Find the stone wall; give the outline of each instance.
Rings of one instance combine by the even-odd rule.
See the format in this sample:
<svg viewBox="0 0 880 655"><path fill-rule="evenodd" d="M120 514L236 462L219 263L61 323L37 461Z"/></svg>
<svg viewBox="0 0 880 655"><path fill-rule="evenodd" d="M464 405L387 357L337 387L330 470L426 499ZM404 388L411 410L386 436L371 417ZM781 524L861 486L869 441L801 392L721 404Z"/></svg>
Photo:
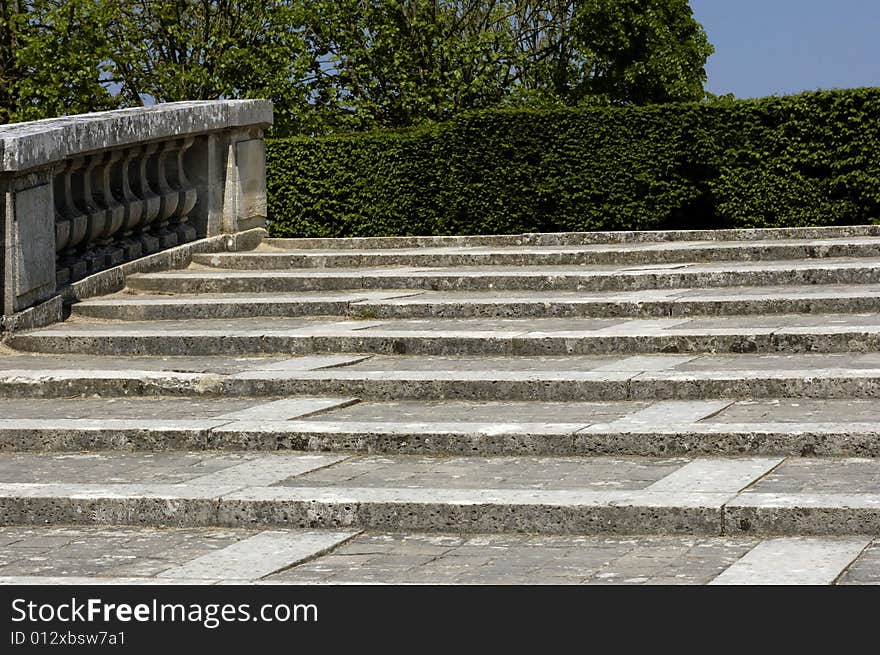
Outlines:
<svg viewBox="0 0 880 655"><path fill-rule="evenodd" d="M263 100L182 102L0 126L0 317L4 319L58 295L71 283L117 265L199 239L264 226L266 217L264 129L272 123L272 104Z"/></svg>

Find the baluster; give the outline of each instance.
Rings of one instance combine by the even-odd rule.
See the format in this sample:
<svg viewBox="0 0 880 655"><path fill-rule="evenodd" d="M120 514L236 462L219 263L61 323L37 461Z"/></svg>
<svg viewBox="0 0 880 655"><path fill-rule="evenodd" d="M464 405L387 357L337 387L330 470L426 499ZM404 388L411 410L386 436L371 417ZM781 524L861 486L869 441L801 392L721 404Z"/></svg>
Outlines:
<svg viewBox="0 0 880 655"><path fill-rule="evenodd" d="M94 169L100 165L103 159L103 155L89 155L85 167L77 177L79 183L74 195L74 199L80 210L87 216L87 224L83 241L81 245L82 256L87 266L87 273L93 273L102 269L104 253L99 249L98 239L105 229L107 220L105 208L99 206L94 202L93 183L93 177Z"/></svg>
<svg viewBox="0 0 880 655"><path fill-rule="evenodd" d="M176 141L167 141L162 144L159 152L155 159L155 163L153 167L153 182L161 199L161 205L159 215L154 228L154 232L159 237L161 249L168 248L177 245L177 234L168 229L169 221L176 211L179 201L179 193L169 185L167 166L167 157L177 149Z"/></svg>
<svg viewBox="0 0 880 655"><path fill-rule="evenodd" d="M56 251L55 256L56 288L66 285L71 281L70 275L70 271L61 261L61 255L62 249L66 244L69 239L70 233L70 222L63 217L56 208L55 213L54 231L55 233ZM60 248L58 244L61 244Z"/></svg>
<svg viewBox="0 0 880 655"><path fill-rule="evenodd" d="M150 233L152 225L159 216L161 207L161 198L154 191L149 182L149 162L159 147L157 143L148 143L139 151L140 159L138 169L138 174L134 179L134 192L144 204L144 212L138 226L137 239L141 242L144 253L153 253L160 249L159 239Z"/></svg>
<svg viewBox="0 0 880 655"><path fill-rule="evenodd" d="M139 154L139 148L129 148L122 159L114 189L115 193L125 208L125 213L123 223L121 227L122 235L121 241L127 261L137 259L143 255L143 244L133 236L135 229L140 225L145 213L145 201L137 197L133 192L130 181L130 169L133 161Z"/></svg>
<svg viewBox="0 0 880 655"><path fill-rule="evenodd" d="M172 185L178 190L179 198L178 205L173 215L172 228L178 235L180 244L196 239L197 234L195 228L187 222L191 212L197 201L197 189L191 184L186 175L185 168L185 153L193 145L195 138L189 137L180 140L176 156L176 167L172 167L174 180Z"/></svg>
<svg viewBox="0 0 880 655"><path fill-rule="evenodd" d="M123 223L125 215L125 208L114 196L112 192L112 172L116 162L121 158L122 152L117 150L106 153L102 158L101 165L97 177L97 186L94 190L95 194L95 204L105 209L105 217L104 228L99 235L98 239L104 259L102 263L102 268L108 268L123 263L124 253L121 247L114 243L114 237L119 231Z"/></svg>
<svg viewBox="0 0 880 655"><path fill-rule="evenodd" d="M69 227L67 237L60 247L56 241L56 249L61 251L60 263L68 273L68 281L73 282L85 276L87 272L87 265L77 254L76 249L84 240L88 223L88 217L77 205L74 199L73 184L73 176L85 163L85 157L79 157L69 161L60 177L62 190L56 195L56 204L60 204L60 212L67 222Z"/></svg>

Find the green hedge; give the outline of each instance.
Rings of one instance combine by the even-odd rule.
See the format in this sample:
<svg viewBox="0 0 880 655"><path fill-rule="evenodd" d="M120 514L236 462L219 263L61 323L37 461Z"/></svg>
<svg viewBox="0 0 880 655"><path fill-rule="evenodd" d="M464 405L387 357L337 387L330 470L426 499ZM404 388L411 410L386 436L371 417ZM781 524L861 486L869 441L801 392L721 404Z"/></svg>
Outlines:
<svg viewBox="0 0 880 655"><path fill-rule="evenodd" d="M880 217L880 89L855 89L752 100L620 108L486 111L461 115L452 121L416 131L273 140L268 145L269 231L275 236L357 236L504 233L590 230L799 226L872 223Z"/></svg>

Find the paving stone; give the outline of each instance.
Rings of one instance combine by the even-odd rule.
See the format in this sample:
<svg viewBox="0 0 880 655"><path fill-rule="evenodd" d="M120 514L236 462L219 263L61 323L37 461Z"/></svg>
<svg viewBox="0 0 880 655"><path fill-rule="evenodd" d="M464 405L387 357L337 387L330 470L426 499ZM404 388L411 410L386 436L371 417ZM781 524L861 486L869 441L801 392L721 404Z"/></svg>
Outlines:
<svg viewBox="0 0 880 655"><path fill-rule="evenodd" d="M339 423L351 421L397 423L421 422L430 423L481 422L498 425L514 423L546 423L582 424L616 419L649 406L649 402L576 402L572 403L554 402L460 402L400 401L396 402L364 402L335 409L317 416L309 416L310 421Z"/></svg>
<svg viewBox="0 0 880 655"><path fill-rule="evenodd" d="M419 458L385 457L353 457L331 467L293 477L277 483L284 486L300 486L333 485L346 487L419 487L451 489L478 489L482 488L503 489L644 489L685 466L688 461L680 459L660 460L595 458L587 460L571 458ZM749 471L762 467L762 463L748 462Z"/></svg>
<svg viewBox="0 0 880 655"><path fill-rule="evenodd" d="M857 584L868 584L875 585L880 584L880 542L874 541L864 549L858 557L853 561L837 580L838 584L852 585Z"/></svg>
<svg viewBox="0 0 880 655"><path fill-rule="evenodd" d="M801 424L820 423L849 422L880 423L880 404L873 400L820 400L804 398L799 399L745 400L732 403L710 417L702 419L703 423L721 424L738 423L761 423L769 420L775 423L797 423Z"/></svg>
<svg viewBox="0 0 880 655"><path fill-rule="evenodd" d="M262 577L320 555L355 536L357 532L313 532L265 531L222 549L206 554L178 567L166 570L158 576L164 579L173 578L196 579L250 580Z"/></svg>
<svg viewBox="0 0 880 655"><path fill-rule="evenodd" d="M215 529L194 530L137 528L120 526L99 528L87 526L45 528L6 526L2 528L3 534L14 535L20 541L22 554L10 564L0 567L0 584L9 582L6 578L15 577L41 576L35 583L52 578L76 576L100 576L109 581L115 578L134 578L151 577L160 572L181 565L202 554L217 548L225 548L253 534L253 531L234 529L221 532ZM42 548L46 556L38 559L26 553ZM188 549L179 548L185 543Z"/></svg>
<svg viewBox="0 0 880 655"><path fill-rule="evenodd" d="M238 420L258 419L263 420L287 420L315 415L335 408L344 407L358 402L357 398L298 398L296 399L284 399L272 402L255 405L247 409L235 411L221 415L220 418Z"/></svg>
<svg viewBox="0 0 880 655"><path fill-rule="evenodd" d="M700 459L692 461L647 487L650 491L682 491L737 492L749 486L783 462L782 458L743 458L739 459Z"/></svg>
<svg viewBox="0 0 880 655"><path fill-rule="evenodd" d="M266 574L265 581L274 584L428 583L471 584L699 584L763 583L784 584L872 583L876 548L865 538L801 539L793 538L762 540L748 537L632 536L477 535L466 540L460 535L364 533L352 539L314 541L314 532L291 531L193 530L118 527L4 528L2 533L16 532L24 541L48 543L57 536L87 543L90 547L64 558L24 560L13 568L0 568L0 583L5 584L144 584L186 582L204 585L222 580L254 583L258 574L281 563L281 572ZM140 555L123 565L117 561L127 556L118 546L119 539L145 540L158 548L169 539L191 544L190 549L175 558ZM330 544L331 550L297 565L303 548ZM191 578L178 577L188 569L198 574ZM212 564L217 567L213 579L207 570Z"/></svg>
<svg viewBox="0 0 880 655"><path fill-rule="evenodd" d="M334 584L377 582L393 584L435 582L463 584L606 584L616 579L631 581L640 576L644 578L630 583L648 584L671 579L677 584L704 584L748 551L756 542L751 539L643 537L631 539L559 536L543 536L537 545L528 535L507 535L489 551L484 545L477 554L462 554L466 547L453 545L430 561L419 564L423 546L426 535L404 535L393 539L368 533L339 548L334 554L321 557L307 565L294 567L269 578L272 582L331 580ZM714 546L707 557L711 562L711 570L694 572L685 557L694 547L706 544ZM382 555L353 566L348 554L365 546ZM401 566L388 565L397 561L407 562ZM658 552L658 544L667 550Z"/></svg>
<svg viewBox="0 0 880 655"><path fill-rule="evenodd" d="M54 421L60 419L92 419L98 421L138 419L155 419L160 416L162 421L183 421L197 419L210 419L266 403L265 399L190 397L141 397L75 398L55 398L51 399L31 398L26 399L0 397L0 420L25 419ZM219 424L218 420L210 424Z"/></svg>
<svg viewBox="0 0 880 655"><path fill-rule="evenodd" d="M762 542L713 580L710 584L829 584L835 581L847 566L856 559L870 542L868 538L841 540L790 538Z"/></svg>
<svg viewBox="0 0 880 655"><path fill-rule="evenodd" d="M843 459L805 460L794 459L786 461L758 482L750 487L749 493L785 494L789 493L868 494L880 494L880 459L847 458Z"/></svg>

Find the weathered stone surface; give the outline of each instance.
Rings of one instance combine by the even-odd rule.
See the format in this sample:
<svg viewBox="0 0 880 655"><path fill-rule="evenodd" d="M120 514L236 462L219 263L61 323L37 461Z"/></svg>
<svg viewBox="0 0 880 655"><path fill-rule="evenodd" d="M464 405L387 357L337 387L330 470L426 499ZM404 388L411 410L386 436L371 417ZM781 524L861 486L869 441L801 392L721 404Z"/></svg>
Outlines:
<svg viewBox="0 0 880 655"><path fill-rule="evenodd" d="M735 585L832 584L849 564L855 560L870 542L870 538L827 540L796 538L766 540L759 544L709 583L713 585Z"/></svg>
<svg viewBox="0 0 880 655"><path fill-rule="evenodd" d="M251 529L114 527L67 526L63 527L0 527L0 584L213 584L225 581L240 584L439 584L830 584L869 584L877 582L876 543L859 552L868 540L857 538L794 538L765 540L744 537L659 536L481 535L367 532L355 536L350 532L277 529L262 532ZM312 553L318 556L300 563L302 553ZM188 570L203 577L178 577ZM216 566L214 576L205 566ZM326 554L319 549L328 544Z"/></svg>
<svg viewBox="0 0 880 655"><path fill-rule="evenodd" d="M173 103L0 126L0 192L3 202L0 314L3 330L16 326L13 316L64 291L67 299L78 295L69 285L92 273L100 276L81 286L79 296L119 290L120 264L153 254L151 264L134 269L143 272L167 265L172 260L155 258L155 253L204 237L265 227L265 162L263 129L272 123L272 104L263 100L217 101ZM228 156L230 163L225 167L217 164ZM257 246L251 238L241 242Z"/></svg>
<svg viewBox="0 0 880 655"><path fill-rule="evenodd" d="M627 267L613 266L529 266L496 267L478 266L439 268L401 267L366 269L322 269L319 275L312 269L245 271L199 269L139 276L129 281L129 286L136 290L181 293L248 293L318 291L352 289L415 289L441 291L563 291L598 292L678 289L773 286L879 284L880 280L880 261L876 258L843 258L811 261L795 260L776 262L706 262Z"/></svg>
<svg viewBox="0 0 880 655"><path fill-rule="evenodd" d="M647 235L519 235L502 237L270 242L244 256L193 250L176 261L188 270L129 275L124 293L83 304L66 324L16 335L9 343L35 352L0 352L0 514L8 524L104 525L248 527L237 542L178 563L139 561L114 573L126 579L297 582L697 583L754 582L824 583L872 580L871 537L880 531L880 409L877 227L821 230ZM61 583L100 574L74 557L66 567L13 566L6 579L30 580L41 573ZM3 579L3 533L0 529L0 583ZM255 270L212 270L230 264ZM325 532L314 541L300 530Z"/></svg>
<svg viewBox="0 0 880 655"><path fill-rule="evenodd" d="M271 239L267 244L273 247L285 249L318 249L335 248L372 249L434 247L482 247L582 245L591 244L661 243L680 241L758 241L782 239L818 239L875 236L880 236L880 225L862 225L858 226L830 226L806 228L778 228L744 229L639 231L544 233L531 233L507 235L387 237L322 238Z"/></svg>
<svg viewBox="0 0 880 655"><path fill-rule="evenodd" d="M502 249L458 248L369 249L363 250L331 248L323 251L310 249L297 253L268 247L254 252L233 255L221 254L196 257L196 263L222 268L245 270L305 268L325 268L405 265L430 267L547 265L552 266L579 265L642 265L724 260L745 261L880 256L880 244L875 237L817 240L775 240L756 243L748 242L704 243L694 242L601 246L588 245L568 246L506 247ZM258 162L259 154L252 156Z"/></svg>
<svg viewBox="0 0 880 655"><path fill-rule="evenodd" d="M111 325L71 321L37 332L19 334L11 337L11 346L29 351L110 354L197 354L201 355L301 353L365 353L427 355L469 355L558 356L567 354L632 353L675 353L874 352L880 349L880 318L877 314L785 315L778 316L656 319L484 319L388 320L379 322L329 321L316 318L274 318L140 322L132 321Z"/></svg>
<svg viewBox="0 0 880 655"><path fill-rule="evenodd" d="M574 292L439 292L412 290L386 291L342 291L248 294L243 293L154 295L130 292L79 303L71 308L75 315L118 320L172 320L184 318L238 318L252 316L288 316L325 315L380 318L604 318L619 317L642 318L674 316L815 313L825 314L874 311L880 302L880 287L873 285L850 287L839 285L721 289L615 292L591 294Z"/></svg>
<svg viewBox="0 0 880 655"><path fill-rule="evenodd" d="M272 123L272 104L262 100L236 100L232 101L190 101L160 104L152 106L110 111L2 126L0 130L0 156L0 172L17 172L35 168L84 153L127 145L145 140L175 138L195 133L203 133L227 128L251 125L268 126Z"/></svg>
<svg viewBox="0 0 880 655"><path fill-rule="evenodd" d="M207 553L180 566L166 570L157 576L162 579L202 579L232 581L245 581L258 579L325 553L356 536L358 532L274 531L265 531L221 549Z"/></svg>

